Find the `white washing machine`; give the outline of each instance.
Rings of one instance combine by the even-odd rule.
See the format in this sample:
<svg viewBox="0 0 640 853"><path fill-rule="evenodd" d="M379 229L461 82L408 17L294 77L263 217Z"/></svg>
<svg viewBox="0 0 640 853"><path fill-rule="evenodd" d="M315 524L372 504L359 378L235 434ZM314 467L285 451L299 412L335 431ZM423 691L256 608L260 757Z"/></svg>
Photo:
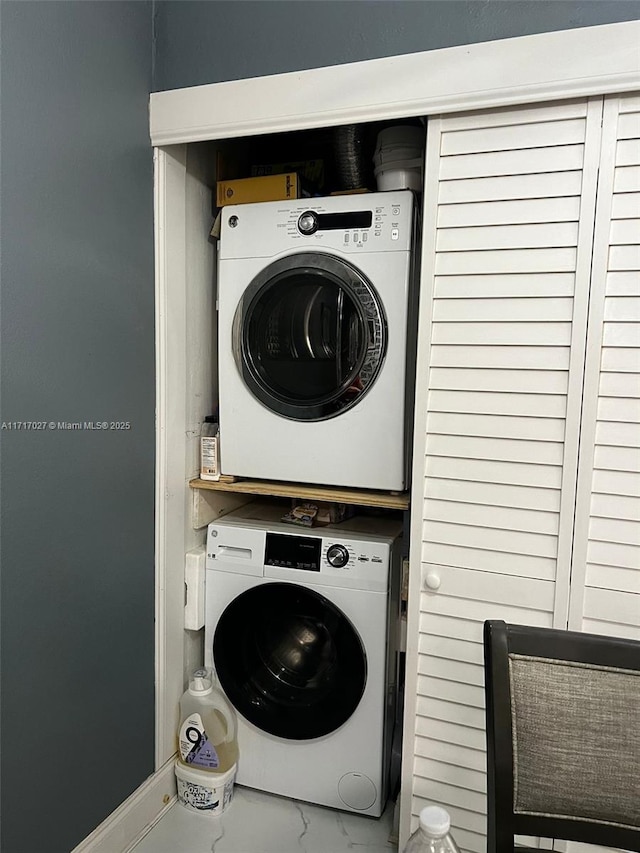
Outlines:
<svg viewBox="0 0 640 853"><path fill-rule="evenodd" d="M219 399L221 466L224 474L375 489L402 490L407 486L407 453L415 361L413 346L416 322L413 252L415 220L413 195L410 190L231 206L222 209L218 288L219 326Z"/></svg>
<svg viewBox="0 0 640 853"><path fill-rule="evenodd" d="M400 555L399 522L362 518L323 528L303 529L279 522L283 510L252 504L209 525L206 562L205 665L214 668L223 691L238 713L238 784L344 810L379 816L386 802L397 693Z"/></svg>

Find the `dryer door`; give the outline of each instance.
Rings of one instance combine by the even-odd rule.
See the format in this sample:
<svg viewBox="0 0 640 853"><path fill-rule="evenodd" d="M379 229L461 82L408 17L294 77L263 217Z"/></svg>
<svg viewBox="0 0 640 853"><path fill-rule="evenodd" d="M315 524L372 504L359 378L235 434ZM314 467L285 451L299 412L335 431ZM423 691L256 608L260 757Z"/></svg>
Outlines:
<svg viewBox="0 0 640 853"><path fill-rule="evenodd" d="M328 254L306 252L282 258L267 266L249 285L238 307L234 320L233 338L236 363L246 385L256 398L271 411L293 420L316 421L333 417L357 404L374 382L383 363L387 340L387 326L381 302L372 285L362 273L346 261Z"/></svg>
<svg viewBox="0 0 640 853"><path fill-rule="evenodd" d="M351 717L363 696L367 675L366 655L361 639L349 619L332 603L314 590L289 583L269 583L251 588L234 599L221 615L214 635L213 652L215 668L222 687L235 708L250 722L261 730L286 739L303 740L321 737L334 731Z"/></svg>

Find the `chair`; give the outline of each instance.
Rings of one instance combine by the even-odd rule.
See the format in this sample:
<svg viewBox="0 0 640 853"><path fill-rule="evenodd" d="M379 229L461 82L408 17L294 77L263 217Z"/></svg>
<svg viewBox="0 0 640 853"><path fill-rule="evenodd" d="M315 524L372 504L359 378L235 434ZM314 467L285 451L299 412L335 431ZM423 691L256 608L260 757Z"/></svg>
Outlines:
<svg viewBox="0 0 640 853"><path fill-rule="evenodd" d="M487 853L512 853L523 848L513 846L515 834L591 843L640 852L640 642L561 630L508 625L501 621L486 621L484 627L487 756Z"/></svg>

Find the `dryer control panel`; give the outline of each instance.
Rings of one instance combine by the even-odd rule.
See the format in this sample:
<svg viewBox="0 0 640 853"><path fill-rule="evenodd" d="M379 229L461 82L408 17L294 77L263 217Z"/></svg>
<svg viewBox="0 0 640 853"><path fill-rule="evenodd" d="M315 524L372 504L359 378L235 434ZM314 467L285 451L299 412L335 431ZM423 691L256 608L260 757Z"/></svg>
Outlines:
<svg viewBox="0 0 640 853"><path fill-rule="evenodd" d="M325 232L337 232L343 248L358 247L364 248L371 237L372 241L369 247L371 251L388 241L398 242L405 233L406 224L404 220L402 202L397 199L389 205L384 199L370 206L363 205L363 209L338 212L324 212L321 206L307 209L299 215L296 210L291 211L287 225L288 235L295 240L298 234L309 237L318 233L317 242Z"/></svg>
<svg viewBox="0 0 640 853"><path fill-rule="evenodd" d="M223 208L220 244L220 258L272 257L288 250L338 250L345 254L373 252L410 251L413 235L414 195L407 190L316 198L228 206Z"/></svg>

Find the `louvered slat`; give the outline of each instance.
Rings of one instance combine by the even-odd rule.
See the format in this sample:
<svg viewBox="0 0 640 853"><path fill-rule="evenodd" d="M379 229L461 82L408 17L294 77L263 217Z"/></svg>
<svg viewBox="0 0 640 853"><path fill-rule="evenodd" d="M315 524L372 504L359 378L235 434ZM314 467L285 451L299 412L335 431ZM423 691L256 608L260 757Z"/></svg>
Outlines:
<svg viewBox="0 0 640 853"><path fill-rule="evenodd" d="M576 144L562 146L471 154L463 154L443 158L441 165L440 179L444 181L476 177L484 178L488 177L511 176L579 170L582 166L584 146Z"/></svg>
<svg viewBox="0 0 640 853"><path fill-rule="evenodd" d="M579 195L552 199L547 198L522 200L486 201L461 204L441 204L438 211L438 228L461 228L467 226L510 225L530 223L569 222L577 222L579 215L580 199Z"/></svg>
<svg viewBox="0 0 640 853"><path fill-rule="evenodd" d="M603 470L626 471L630 473L640 474L640 449L627 446L618 447L599 444L596 448L594 459L594 466L599 469ZM640 476L638 479L638 491L640 495ZM632 430L636 425L630 424Z"/></svg>
<svg viewBox="0 0 640 853"><path fill-rule="evenodd" d="M488 528L495 524L496 516L496 508L492 507L470 503L465 503L443 500L437 500L432 498L425 501L423 517L426 519L481 526ZM557 513L549 512L539 512L511 507L501 507L499 513L501 529L516 530L557 535L558 529L558 522Z"/></svg>
<svg viewBox="0 0 640 853"><path fill-rule="evenodd" d="M484 698L484 690L480 687L454 681L441 679L429 676L420 676L418 682L421 696L439 696L446 701L477 708L484 709L485 705Z"/></svg>
<svg viewBox="0 0 640 853"><path fill-rule="evenodd" d="M635 398L640 397L640 373L636 373L630 371L626 373L622 372L617 373L613 372L602 372L601 377L600 392L601 396L624 397Z"/></svg>
<svg viewBox="0 0 640 853"><path fill-rule="evenodd" d="M518 181L514 181L511 174L504 177L498 176L464 179L440 180L438 190L440 204L455 204L463 202L485 202L527 199L552 199L556 197L565 198L579 196L581 192L582 180L581 167L571 171L550 171L546 173L520 174Z"/></svg>
<svg viewBox="0 0 640 853"><path fill-rule="evenodd" d="M566 412L566 399L564 395L552 394L539 394L467 391L442 390L434 389L430 394L430 409L434 412L492 414L509 416L563 418ZM632 417L631 411L635 409L632 402L628 404L629 410L628 418ZM607 403L603 401L602 407L606 415Z"/></svg>
<svg viewBox="0 0 640 853"><path fill-rule="evenodd" d="M634 192L628 192L620 191L614 197L612 201L612 215L614 219L632 218L636 218L638 214L638 204L637 197Z"/></svg>
<svg viewBox="0 0 640 853"><path fill-rule="evenodd" d="M604 371L617 372L640 372L640 355L636 347L632 347L626 348L622 347L614 348L602 348L601 369Z"/></svg>
<svg viewBox="0 0 640 853"><path fill-rule="evenodd" d="M485 732L479 730L456 725L450 722L438 720L430 720L416 714L415 726L416 736L427 736L445 743L479 751L486 748Z"/></svg>
<svg viewBox="0 0 640 853"><path fill-rule="evenodd" d="M512 369L485 369L477 367L463 368L457 366L449 368L431 367L431 387L440 390L477 390L495 392L556 394L567 395L568 381L566 371L560 370L554 371L550 370L540 371L531 369L519 372Z"/></svg>
<svg viewBox="0 0 640 853"><path fill-rule="evenodd" d="M433 321L438 322L461 323L486 322L486 321L503 323L510 322L570 322L572 315L572 299L568 297L562 298L547 297L541 300L539 296L525 297L521 294L517 281L518 296L509 298L506 294L498 300L494 297L484 298L477 295L466 300L448 298L439 294L434 305Z"/></svg>
<svg viewBox="0 0 640 853"><path fill-rule="evenodd" d="M607 565L599 565L592 563L587 563L586 570L586 582L589 586L597 588L604 588L632 594L640 601L640 575L638 571L637 552L635 557L636 561L632 567L626 567Z"/></svg>
<svg viewBox="0 0 640 853"><path fill-rule="evenodd" d="M505 359L505 352L496 345L496 341L492 338L492 345L486 345L484 341L473 342L468 345L454 343L450 346L440 343L439 347L433 347L431 353L431 366L466 367L491 368L520 370L539 369L564 370L568 369L570 353L568 345L553 346L548 343L544 346L522 346L517 342L509 345L509 359Z"/></svg>
<svg viewBox="0 0 640 853"><path fill-rule="evenodd" d="M635 282L633 282L633 272L629 273L618 273L619 276L627 275L626 283L630 292L617 295L610 295L605 300L605 312L604 316L605 322L640 321L640 272L635 278ZM613 284L612 274L608 278L609 287ZM635 283L636 287L632 296L631 288ZM621 284L619 278L616 283Z"/></svg>
<svg viewBox="0 0 640 853"><path fill-rule="evenodd" d="M437 252L435 271L437 275L474 274L539 273L575 272L576 264L576 250L572 248L540 248L532 249L524 247L501 250L493 250L458 252ZM621 253L616 269L637 269L635 257L627 257L621 248L617 247Z"/></svg>
<svg viewBox="0 0 640 853"><path fill-rule="evenodd" d="M436 499L474 503L491 508L516 508L526 510L539 510L555 514L559 513L559 492L555 490L532 487L492 483L489 491L486 483L440 478L431 476L429 480L429 497Z"/></svg>
<svg viewBox="0 0 640 853"><path fill-rule="evenodd" d="M616 152L616 162L618 166L640 165L640 147L637 139L630 139L628 140L622 140L618 142Z"/></svg>
<svg viewBox="0 0 640 853"><path fill-rule="evenodd" d="M453 764L458 767L483 772L486 766L486 753L481 750L473 750L462 746L450 749L440 741L428 738L418 737L416 741L416 756L430 757L441 761L454 759Z"/></svg>
<svg viewBox="0 0 640 853"><path fill-rule="evenodd" d="M456 154L516 150L534 150L541 147L556 146L565 146L574 143L582 144L585 136L585 118L565 119L557 122L549 121L541 121L522 124L504 125L500 127L485 127L470 129L444 131L442 136L441 153L443 157Z"/></svg>
<svg viewBox="0 0 640 853"><path fill-rule="evenodd" d="M436 434L428 436L427 445L427 453L431 456L450 456L469 459L502 461L562 466L563 447L561 442L527 441L487 437L445 436Z"/></svg>
<svg viewBox="0 0 640 853"><path fill-rule="evenodd" d="M467 787L471 790L481 794L486 794L486 772L473 771L465 767L458 767L447 762L440 762L431 758L424 759L417 757L415 767L416 775L430 779L435 778L441 779L446 784L462 788Z"/></svg>
<svg viewBox="0 0 640 853"><path fill-rule="evenodd" d="M614 188L614 193L635 193L640 191L640 166L618 166L615 171Z"/></svg>
<svg viewBox="0 0 640 853"><path fill-rule="evenodd" d="M530 107L522 106L508 106L481 112L468 111L456 114L447 118L446 130L450 132L462 129L466 130L472 125L477 128L486 128L504 126L525 125L533 123L538 124L541 119L540 107L536 105ZM547 122L585 117L587 113L587 102L583 99L551 103L544 106L544 115Z"/></svg>
<svg viewBox="0 0 640 853"><path fill-rule="evenodd" d="M496 605L492 602L483 602L482 608L478 608L478 602L467 599L462 596L457 598L441 595L433 598L429 605L429 616L436 614L444 618L460 620L471 628L475 636L469 639L474 642L482 642L482 623L485 618L499 618L519 624L529 624L544 627L552 627L553 585L545 582L526 578L518 587L518 592L529 589L531 584L543 585L547 590L534 589L534 603L529 608L502 602ZM514 579L507 576L492 575L506 585ZM451 571L458 572L463 570L451 569ZM486 587L491 590L491 582ZM423 614L421 614L421 624L423 624ZM481 618L477 618L479 613L483 614ZM484 616L490 612L493 616Z"/></svg>
<svg viewBox="0 0 640 853"><path fill-rule="evenodd" d="M473 250L528 248L572 247L577 245L577 227L575 222L507 225L495 225L449 228L439 227L436 251L455 251L459 252ZM629 231L635 220L624 220Z"/></svg>
<svg viewBox="0 0 640 853"><path fill-rule="evenodd" d="M448 809L464 809L467 813L466 819L467 827L477 832L482 832L486 824L486 798L483 794L447 784L438 780L424 779L416 775L415 786L417 796L430 797L432 802L441 803Z"/></svg>

